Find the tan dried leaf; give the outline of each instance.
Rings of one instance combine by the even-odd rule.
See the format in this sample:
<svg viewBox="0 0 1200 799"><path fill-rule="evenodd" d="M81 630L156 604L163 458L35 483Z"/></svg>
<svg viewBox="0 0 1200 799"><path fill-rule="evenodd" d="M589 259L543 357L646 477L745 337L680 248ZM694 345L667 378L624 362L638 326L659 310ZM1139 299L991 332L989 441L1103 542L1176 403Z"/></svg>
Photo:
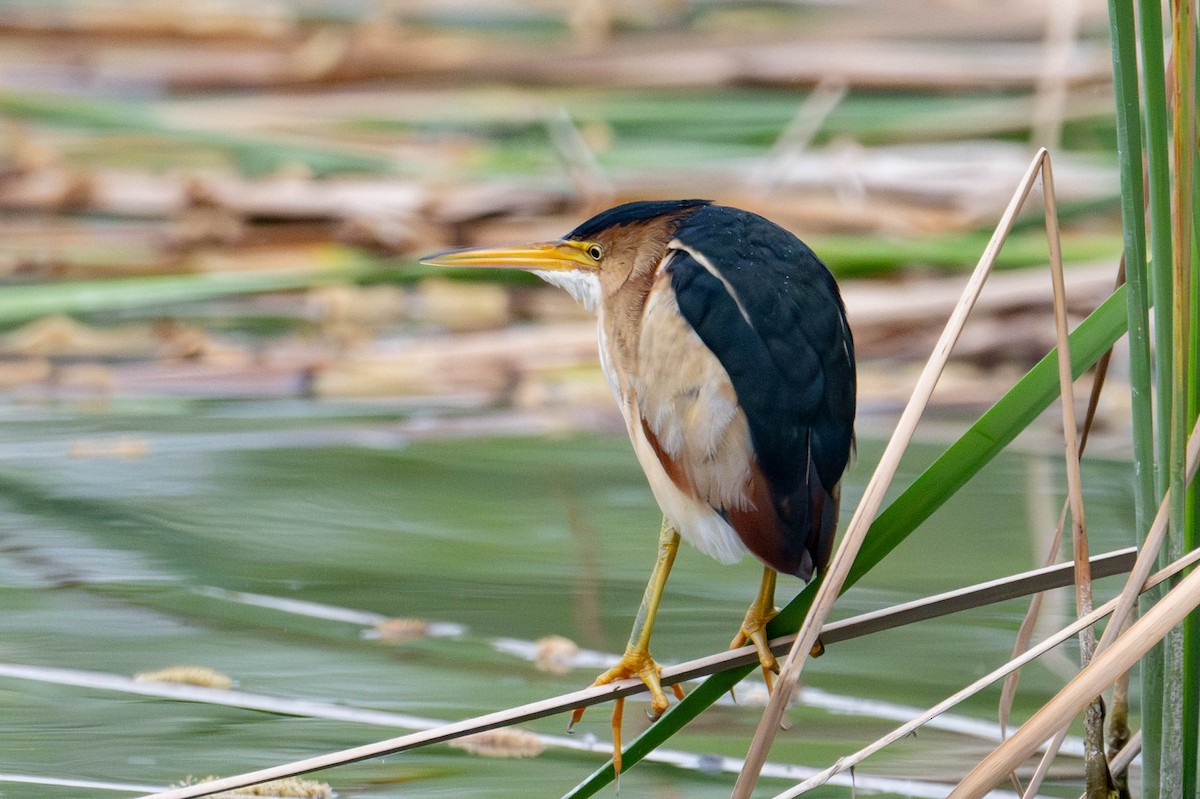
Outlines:
<svg viewBox="0 0 1200 799"><path fill-rule="evenodd" d="M140 682L152 682L175 683L226 690L230 689L233 685L233 680L227 675L205 666L183 665L176 665L153 671L136 673L133 680Z"/></svg>
<svg viewBox="0 0 1200 799"><path fill-rule="evenodd" d="M516 728L511 727L491 730L470 735L451 741L449 745L483 757L504 758L531 758L540 755L544 749L544 744L536 734Z"/></svg>

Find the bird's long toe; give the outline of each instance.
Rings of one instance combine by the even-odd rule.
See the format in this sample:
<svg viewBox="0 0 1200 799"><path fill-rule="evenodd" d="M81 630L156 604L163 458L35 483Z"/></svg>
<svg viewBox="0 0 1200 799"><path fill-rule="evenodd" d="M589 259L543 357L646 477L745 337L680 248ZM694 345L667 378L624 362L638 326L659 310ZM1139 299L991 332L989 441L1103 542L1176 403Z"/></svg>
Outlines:
<svg viewBox="0 0 1200 799"><path fill-rule="evenodd" d="M651 704L649 715L656 720L668 708L669 702L661 682L661 668L647 651L627 650L618 663L600 675L593 683L593 687L605 685L622 680L637 678L645 684L650 694ZM677 698L683 698L682 687L672 684L671 689ZM582 709L577 709L576 713L581 715Z"/></svg>
<svg viewBox="0 0 1200 799"><path fill-rule="evenodd" d="M769 692L773 687L773 675L779 673L779 666L777 660L771 652L765 626L779 613L774 607L766 608L755 602L747 612L738 632L734 637L730 645L731 649L748 644L754 645Z"/></svg>
<svg viewBox="0 0 1200 799"><path fill-rule="evenodd" d="M622 680L637 678L645 684L650 694L650 707L647 715L654 721L666 711L670 704L663 687L661 679L661 668L647 652L632 649L626 651L618 663L600 675L593 683L593 687L605 685ZM614 749L613 759L616 772L619 776L621 769L621 725L623 716L624 698L617 698L615 702L612 718L612 725ZM585 708L576 708L568 729L574 726L582 717ZM670 688L677 699L682 699L684 695L682 688L677 684L672 684Z"/></svg>

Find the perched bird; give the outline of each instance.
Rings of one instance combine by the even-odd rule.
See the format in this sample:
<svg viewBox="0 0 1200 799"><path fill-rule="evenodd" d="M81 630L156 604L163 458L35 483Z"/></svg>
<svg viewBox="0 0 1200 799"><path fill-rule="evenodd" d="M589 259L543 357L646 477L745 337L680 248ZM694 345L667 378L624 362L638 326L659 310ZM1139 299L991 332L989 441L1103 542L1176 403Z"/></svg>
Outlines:
<svg viewBox="0 0 1200 799"><path fill-rule="evenodd" d="M737 561L747 549L765 565L761 587L732 644L754 643L766 676L778 668L766 642L765 625L776 613L774 593L777 571L808 580L828 562L838 518L839 484L853 447L856 388L854 346L837 286L828 269L799 238L757 214L700 200L630 202L602 212L557 241L508 247L459 249L423 259L426 264L528 269L597 311L601 365L622 412L634 449L663 515L657 561L621 662L595 680L597 685L636 676L650 688L652 717L669 706L648 647L654 616L681 537L721 562ZM619 774L621 700L617 700L613 720L616 765Z"/></svg>

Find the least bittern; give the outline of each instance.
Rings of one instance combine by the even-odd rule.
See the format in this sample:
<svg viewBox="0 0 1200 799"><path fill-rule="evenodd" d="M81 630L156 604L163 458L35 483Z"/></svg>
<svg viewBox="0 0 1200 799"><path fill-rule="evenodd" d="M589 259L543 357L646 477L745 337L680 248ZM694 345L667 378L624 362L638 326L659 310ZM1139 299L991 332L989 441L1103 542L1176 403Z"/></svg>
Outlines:
<svg viewBox="0 0 1200 799"><path fill-rule="evenodd" d="M560 240L511 247L458 249L424 259L432 265L528 269L598 311L601 365L618 401L639 462L663 513L657 560L621 662L597 678L596 685L637 676L650 688L652 718L664 712L669 704L648 647L654 618L681 536L721 562L734 562L748 550L765 564L761 587L731 645L754 644L767 679L778 667L766 640L765 625L775 615L774 592L777 571L808 580L828 562L838 518L839 484L853 445L856 376L853 342L838 289L828 269L798 237L756 214L699 200L625 203L593 217ZM617 700L613 718L616 769L620 772L622 700Z"/></svg>

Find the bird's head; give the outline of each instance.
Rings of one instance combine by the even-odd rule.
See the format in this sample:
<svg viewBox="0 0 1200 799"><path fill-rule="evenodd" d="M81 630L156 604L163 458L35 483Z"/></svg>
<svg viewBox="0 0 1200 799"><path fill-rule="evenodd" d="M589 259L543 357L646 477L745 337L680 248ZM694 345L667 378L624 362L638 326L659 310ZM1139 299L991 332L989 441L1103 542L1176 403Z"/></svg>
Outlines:
<svg viewBox="0 0 1200 799"><path fill-rule="evenodd" d="M551 283L565 289L590 308L619 292L634 276L652 273L664 256L680 219L709 202L704 200L632 201L607 210L591 218L559 240L503 247L476 247L443 252L420 259L422 263L438 266L508 268L531 271Z"/></svg>

